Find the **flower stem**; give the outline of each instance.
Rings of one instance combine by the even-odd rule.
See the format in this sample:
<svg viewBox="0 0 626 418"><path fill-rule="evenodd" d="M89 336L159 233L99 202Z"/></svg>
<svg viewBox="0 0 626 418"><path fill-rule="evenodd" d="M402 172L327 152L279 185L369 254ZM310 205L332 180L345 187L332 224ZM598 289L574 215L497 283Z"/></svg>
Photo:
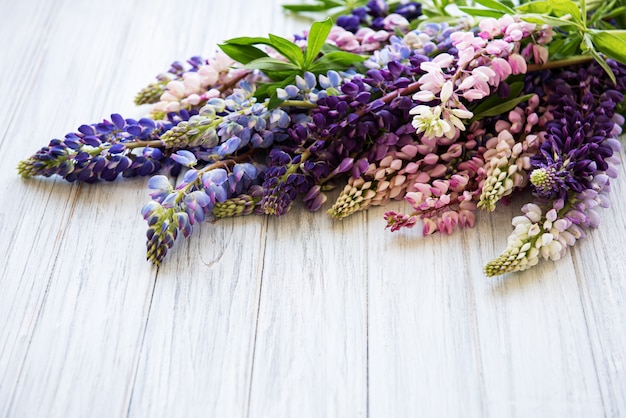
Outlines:
<svg viewBox="0 0 626 418"><path fill-rule="evenodd" d="M550 69L561 68L573 65L584 64L592 61L593 57L585 55L581 55L565 59L560 60L550 61L544 64L529 64L527 67L527 72L546 70Z"/></svg>

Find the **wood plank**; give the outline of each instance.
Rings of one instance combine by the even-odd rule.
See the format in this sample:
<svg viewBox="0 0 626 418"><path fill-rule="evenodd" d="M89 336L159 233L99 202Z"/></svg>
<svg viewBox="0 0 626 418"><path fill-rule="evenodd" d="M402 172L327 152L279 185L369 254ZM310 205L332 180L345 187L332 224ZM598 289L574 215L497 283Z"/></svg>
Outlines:
<svg viewBox="0 0 626 418"><path fill-rule="evenodd" d="M250 400L249 417L328 417L367 416L367 316L368 238L363 227L367 214L361 213L341 222L332 221L322 213L310 213L299 206L283 217L270 219L264 261Z"/></svg>
<svg viewBox="0 0 626 418"><path fill-rule="evenodd" d="M606 416L615 417L622 415L626 409L626 351L624 347L626 343L626 273L624 255L624 245L626 234L626 216L623 199L626 194L626 167L621 165L618 179L611 181L611 208L601 210L601 223L598 229L591 232L578 249L573 252L573 266L576 273L585 322L594 362L597 370L597 383L600 387ZM626 161L626 154L622 147L621 162Z"/></svg>
<svg viewBox="0 0 626 418"><path fill-rule="evenodd" d="M594 363L588 340L585 319L570 253L558 262L545 261L529 271L491 279L474 280L475 313L477 324L477 342L481 358L485 408L496 416L522 417L527 416L604 416L604 411ZM520 212L515 208L510 216L505 216L505 211L494 214L491 228L481 224L482 230L493 230L493 236L481 235L478 248L472 246L468 257L479 257L483 254L497 254L507 242L501 227ZM478 278L479 270L475 269L473 276ZM528 199L520 199L520 204Z"/></svg>
<svg viewBox="0 0 626 418"><path fill-rule="evenodd" d="M266 249L267 219L253 216L247 219L223 220L211 225L199 225L187 243L180 243L160 269L141 353L141 357L129 411L129 416L169 416L181 414L181 408L189 414L202 414L208 411L216 416L246 416L248 411L261 283ZM189 33L207 32L214 44L226 38L244 35L264 35L269 31L286 35L296 31L293 21L287 24L277 4L269 1L255 4L254 13L238 12L250 7L249 1L219 3L195 23L207 26L192 28Z"/></svg>
<svg viewBox="0 0 626 418"><path fill-rule="evenodd" d="M478 277L468 274L477 261L468 266L462 252L467 250L465 245L475 231L464 231L448 237L437 236L421 237L421 230L402 230L392 234L384 229L383 212L391 208L407 210L408 205L392 204L387 209L377 208L369 210L367 228L370 239L368 263L369 279L369 363L369 417L408 416L483 416L481 366L477 343L474 308L471 296L472 283Z"/></svg>
<svg viewBox="0 0 626 418"><path fill-rule="evenodd" d="M448 237L430 237L408 243L405 236L396 237L396 245L384 237L379 252L387 254L386 260L397 252L396 269L374 276L370 285L370 318L380 318L380 322L370 319L370 393L382 395L370 398L371 416L398 415L484 416L487 412L496 416L603 416L605 412L598 381L605 381L603 374L598 376L588 339L586 321L576 280L577 273L569 257L558 263L545 263L529 272L492 279L481 277L486 254L497 254L500 250L493 243L507 240L502 228L514 214L514 208L504 208L487 220L483 215L477 229Z"/></svg>
<svg viewBox="0 0 626 418"><path fill-rule="evenodd" d="M207 224L197 228L192 237L171 254L159 271L145 336L141 348L141 358L129 408L129 416L196 416L207 415L237 417L246 415L249 393L263 256L267 224L262 217L254 219L227 219L212 225Z"/></svg>
<svg viewBox="0 0 626 418"><path fill-rule="evenodd" d="M17 162L45 144L53 136L62 136L82 123L99 121L107 101L120 102L124 94L116 88L113 71L119 59L119 50L111 47L125 45L127 33L108 30L119 26L130 27L132 15L127 7L101 4L82 9L74 4L53 4L55 13L46 18L47 24L34 27L31 38L18 49L29 55L34 47L36 60L14 85L22 87L7 126L2 143L4 156L1 166L14 175L2 178L2 188L24 198L3 201L2 235L16 238L1 242L8 261L3 264L3 294L2 312L3 341L7 341L0 353L2 375L0 414L14 416L80 416L91 410L125 412L130 394L129 382L134 375L154 280L155 272L143 259L145 227L138 212L146 198L145 179L95 186L78 186L51 179L20 181L15 170ZM17 20L29 21L25 16ZM132 102L125 109L133 109Z"/></svg>
<svg viewBox="0 0 626 418"><path fill-rule="evenodd" d="M179 243L159 270L144 261L144 225L138 211L148 198L144 179L124 180L116 184L73 185L52 179L19 180L14 166L52 138L116 112L136 117L148 110L132 106L133 95L173 61L199 54L211 55L218 41L239 35L292 34L308 23L282 15L278 2L241 0L212 3L193 0L183 5L162 0L113 1L103 4L60 1L37 4L30 1L0 4L0 38L5 39L0 98L0 161L0 315L0 416L172 416L199 415L267 417L316 416L486 416L613 417L626 412L625 350L626 276L623 259L626 231L624 167L613 185L612 208L602 211L602 224L558 263L545 263L530 272L489 280L482 275L482 265L502 249L520 203L480 218L477 228L445 237L419 237L419 231L385 232L382 212L406 206L400 203L358 214L342 222L331 222L323 213L309 213L299 205L281 219L257 217L200 225L189 240Z"/></svg>

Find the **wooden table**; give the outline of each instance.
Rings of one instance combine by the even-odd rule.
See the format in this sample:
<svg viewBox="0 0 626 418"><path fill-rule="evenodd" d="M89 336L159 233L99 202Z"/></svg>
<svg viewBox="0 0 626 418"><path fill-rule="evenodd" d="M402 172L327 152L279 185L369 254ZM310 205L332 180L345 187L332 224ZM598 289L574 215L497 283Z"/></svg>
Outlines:
<svg viewBox="0 0 626 418"><path fill-rule="evenodd" d="M78 185L55 179L19 179L16 164L53 138L118 112L128 117L141 117L148 109L133 106L133 95L175 60L214 53L217 42L236 36L297 33L308 23L283 14L277 0L186 1L113 0L106 2L69 0L2 2L0 6L0 119L0 417L187 417L616 417L626 415L626 215L626 172L613 185L611 208L602 211L602 224L558 263L546 262L528 272L488 280L481 267L503 249L522 200L489 215L481 212L475 229L423 238L418 230L394 233L384 230L383 211L405 207L403 202L357 214L339 223L322 213L309 213L300 204L282 218L251 217L198 225L191 239L180 241L159 269L144 260L146 226L139 211L148 198L145 178L125 179L112 184Z"/></svg>

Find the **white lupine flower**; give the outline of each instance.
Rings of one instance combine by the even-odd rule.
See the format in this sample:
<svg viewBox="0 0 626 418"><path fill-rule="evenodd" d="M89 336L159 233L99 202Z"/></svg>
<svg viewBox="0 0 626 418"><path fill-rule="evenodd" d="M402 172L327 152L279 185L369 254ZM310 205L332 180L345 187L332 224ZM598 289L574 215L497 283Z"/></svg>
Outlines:
<svg viewBox="0 0 626 418"><path fill-rule="evenodd" d="M415 115L412 120L412 124L418 134L423 132L427 138L448 137L452 137L454 134L454 129L447 121L442 119L442 110L440 106L432 107L424 105L419 105L410 110L410 114Z"/></svg>

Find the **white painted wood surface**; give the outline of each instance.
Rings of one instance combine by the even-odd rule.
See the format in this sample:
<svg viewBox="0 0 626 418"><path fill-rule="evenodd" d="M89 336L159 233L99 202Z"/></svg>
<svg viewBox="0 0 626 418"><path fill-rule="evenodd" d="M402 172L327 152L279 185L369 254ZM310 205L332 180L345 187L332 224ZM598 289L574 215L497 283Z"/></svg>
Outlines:
<svg viewBox="0 0 626 418"><path fill-rule="evenodd" d="M385 232L381 207L339 222L297 207L281 219L257 217L201 225L190 240L180 242L159 270L144 261L144 223L138 211L148 198L144 179L123 180L113 184L77 185L54 179L20 180L14 167L50 139L117 112L137 118L147 111L132 104L134 94L174 60L213 53L217 42L234 36L296 33L307 23L282 14L277 0L232 0L227 2L144 0L127 1L26 0L0 3L0 195L0 417L175 417L626 417L626 204L626 172L614 183L610 209L602 211L603 223L558 263L545 263L529 272L493 279L484 278L481 266L503 248L520 203L480 217L476 228L448 236L420 237L417 231Z"/></svg>

